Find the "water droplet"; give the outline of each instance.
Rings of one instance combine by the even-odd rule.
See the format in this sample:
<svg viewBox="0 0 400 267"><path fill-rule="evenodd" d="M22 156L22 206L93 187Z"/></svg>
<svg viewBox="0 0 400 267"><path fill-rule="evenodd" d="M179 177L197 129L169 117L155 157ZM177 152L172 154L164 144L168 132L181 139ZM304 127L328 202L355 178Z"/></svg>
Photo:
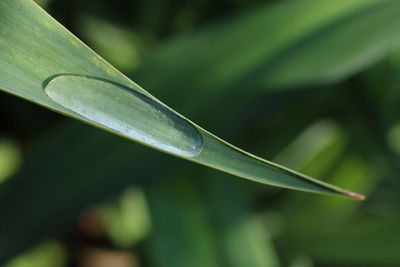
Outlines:
<svg viewBox="0 0 400 267"><path fill-rule="evenodd" d="M44 90L47 96L55 102L89 120L119 133L130 138L171 153L183 156L192 157L196 156L201 152L203 145L202 137L198 130L187 120L163 104L143 94L118 84L90 77L73 75L61 75L51 80L47 85Z"/></svg>

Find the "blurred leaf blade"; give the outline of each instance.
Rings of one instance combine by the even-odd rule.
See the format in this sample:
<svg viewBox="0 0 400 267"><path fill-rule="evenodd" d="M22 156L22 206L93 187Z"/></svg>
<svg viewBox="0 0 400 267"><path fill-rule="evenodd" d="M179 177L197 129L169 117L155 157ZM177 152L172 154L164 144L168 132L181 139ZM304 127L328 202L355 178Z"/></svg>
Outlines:
<svg viewBox="0 0 400 267"><path fill-rule="evenodd" d="M196 34L178 38L165 45L163 49L145 62L135 75L150 88L162 88L170 90L184 90L194 79L193 87L197 93L192 96L198 98L213 91L229 90L230 93L247 87L260 92L269 92L273 90L303 86L317 82L328 82L345 78L367 66L384 54L387 46L398 40L399 27L398 2L391 0L378 1L374 0L328 1L295 0L262 5L242 16L230 18L212 27L199 30ZM347 36L354 32L364 37L354 42ZM151 79L151 70L161 74L160 80ZM198 72L208 79L197 79ZM177 57L179 64L170 65ZM168 76L170 83L162 83ZM198 64L192 64L193 60Z"/></svg>
<svg viewBox="0 0 400 267"><path fill-rule="evenodd" d="M218 242L221 248L221 255L224 259L225 265L235 267L247 266L270 267L275 267L280 266L279 258L275 250L269 233L264 224L262 214L252 214L252 200L247 191L243 181L235 180L230 180L227 175L219 175L217 177L215 172L207 172L205 176L206 197L213 214L214 233L218 238Z"/></svg>
<svg viewBox="0 0 400 267"><path fill-rule="evenodd" d="M198 189L194 181L178 174L179 175L151 186L146 190L153 224L154 231L150 237L149 248L151 255L152 266L163 267L174 265L195 267L206 266L215 267L220 265L217 252L214 246L214 237L211 231L212 226L207 224L207 210L198 193ZM165 206L171 207L165 210Z"/></svg>
<svg viewBox="0 0 400 267"><path fill-rule="evenodd" d="M147 191L154 224L154 231L150 239L149 244L154 266L161 267L174 265L179 266L216 266L239 267L243 266L266 267L273 267L280 266L276 255L260 217L251 216L250 200L244 192L242 181L229 179L228 174L218 178L213 171L202 175L197 175L191 179L186 178L190 173L188 168L187 175L178 174L172 179L161 181L148 187Z"/></svg>
<svg viewBox="0 0 400 267"><path fill-rule="evenodd" d="M269 71L267 75L261 78L260 83L273 88L287 87L295 83L306 85L310 83L327 83L340 80L363 69L383 57L393 43L397 43L400 39L398 35L400 22L399 17L399 1L357 1L358 8L344 12L336 19L317 29L302 40L295 42L282 52L278 62L274 64L274 68Z"/></svg>

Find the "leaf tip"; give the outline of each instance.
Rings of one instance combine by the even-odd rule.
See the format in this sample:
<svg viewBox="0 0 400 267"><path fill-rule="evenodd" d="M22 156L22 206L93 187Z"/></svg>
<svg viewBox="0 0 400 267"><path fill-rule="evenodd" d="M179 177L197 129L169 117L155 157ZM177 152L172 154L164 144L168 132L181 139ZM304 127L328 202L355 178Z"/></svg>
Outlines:
<svg viewBox="0 0 400 267"><path fill-rule="evenodd" d="M348 196L362 201L366 199L366 196L362 194L356 193L351 191L345 190L343 193Z"/></svg>

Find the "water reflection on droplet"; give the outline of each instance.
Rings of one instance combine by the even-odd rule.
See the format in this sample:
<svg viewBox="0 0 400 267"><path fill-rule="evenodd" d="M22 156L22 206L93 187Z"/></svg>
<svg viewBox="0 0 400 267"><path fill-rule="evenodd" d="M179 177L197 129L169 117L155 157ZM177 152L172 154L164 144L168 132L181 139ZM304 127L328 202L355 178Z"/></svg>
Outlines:
<svg viewBox="0 0 400 267"><path fill-rule="evenodd" d="M120 133L128 137L168 152L179 155L189 157L197 156L201 152L203 144L202 137L198 130L188 121L166 106L159 102L143 94L126 87L110 82L90 77L74 75L61 75L51 80L44 89L47 96L55 102L89 120Z"/></svg>

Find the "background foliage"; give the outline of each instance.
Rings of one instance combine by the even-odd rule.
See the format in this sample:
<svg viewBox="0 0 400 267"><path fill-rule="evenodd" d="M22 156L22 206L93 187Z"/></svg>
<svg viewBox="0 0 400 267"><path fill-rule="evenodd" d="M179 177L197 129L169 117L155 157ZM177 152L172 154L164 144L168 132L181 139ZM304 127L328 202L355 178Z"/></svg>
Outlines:
<svg viewBox="0 0 400 267"><path fill-rule="evenodd" d="M397 41L400 8L396 1L353 0L349 1L267 1L151 0L147 1L101 0L45 0L38 1L47 11L112 64L163 101L219 136L250 151L320 179L365 193L370 197L363 202L278 189L251 183L158 152L63 117L6 94L0 94L0 114L2 122L0 132L0 259L9 267L34 266L256 266L398 266L400 262L398 235L399 168L400 138L399 109L400 93L400 47Z"/></svg>

